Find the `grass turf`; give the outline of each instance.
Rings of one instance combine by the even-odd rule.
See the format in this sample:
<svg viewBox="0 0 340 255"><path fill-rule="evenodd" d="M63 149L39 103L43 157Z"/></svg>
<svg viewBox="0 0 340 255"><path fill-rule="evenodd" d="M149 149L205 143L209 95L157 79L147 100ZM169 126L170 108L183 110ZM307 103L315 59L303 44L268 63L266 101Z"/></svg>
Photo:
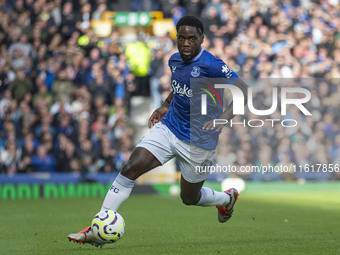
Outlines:
<svg viewBox="0 0 340 255"><path fill-rule="evenodd" d="M272 189L268 193L263 189L255 189L242 193L236 205L234 217L228 223L222 224L217 222L217 210L213 208L190 207L182 205L178 197L147 195L133 195L119 210L126 222L125 234L121 240L114 244L105 245L102 249L68 242L67 237L68 233L80 230L89 224L92 216L96 214L102 202L102 198L92 199L68 199L5 201L0 201L0 214L2 221L0 225L0 254L112 254L253 254L340 254L340 189L321 191L317 187L315 191L299 189L297 192L292 189L285 190L281 187L279 191Z"/></svg>

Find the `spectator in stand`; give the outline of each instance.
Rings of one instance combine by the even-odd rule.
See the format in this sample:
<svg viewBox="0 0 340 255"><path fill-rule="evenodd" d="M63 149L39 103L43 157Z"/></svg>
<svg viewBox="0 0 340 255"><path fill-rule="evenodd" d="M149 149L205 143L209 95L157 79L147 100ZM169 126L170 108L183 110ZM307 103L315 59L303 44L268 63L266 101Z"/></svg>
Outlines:
<svg viewBox="0 0 340 255"><path fill-rule="evenodd" d="M170 93L171 89L172 89L170 83L170 77L168 75L164 75L160 78L159 82L160 82L159 92L161 95L161 101L164 102L164 101L169 93Z"/></svg>
<svg viewBox="0 0 340 255"><path fill-rule="evenodd" d="M77 29L78 29L83 32L90 28L91 12L92 14L91 9L92 9L91 4L87 2L88 3L84 3L81 7L79 21L76 25Z"/></svg>
<svg viewBox="0 0 340 255"><path fill-rule="evenodd" d="M24 68L21 68L16 71L16 77L12 83L12 88L13 98L19 102L20 103L24 98L24 97L26 94L31 92L33 86L32 82L26 75Z"/></svg>
<svg viewBox="0 0 340 255"><path fill-rule="evenodd" d="M183 0L184 6L188 15L192 15L197 17L201 16L201 11L203 7L203 5L202 1L198 0Z"/></svg>
<svg viewBox="0 0 340 255"><path fill-rule="evenodd" d="M73 140L76 135L75 131L74 126L72 123L70 115L66 114L68 115L61 115L59 121L59 125L56 131L57 131L57 135L62 134L63 134L68 138L72 140Z"/></svg>
<svg viewBox="0 0 340 255"><path fill-rule="evenodd" d="M73 171L71 161L72 163L72 160L77 158L76 155L76 148L74 144L65 136L61 134L60 136L59 134L59 145L58 152L56 158L57 159L56 170L59 172L63 172L67 173Z"/></svg>
<svg viewBox="0 0 340 255"><path fill-rule="evenodd" d="M52 106L54 98L53 99L53 94L50 92L48 92L48 89L46 85L42 83L41 77L40 79L39 75L36 79L37 81L41 81L40 83L36 82L36 88L39 90L35 93L34 94L32 99L32 103L35 108L39 106L39 105L43 105L47 107L48 109Z"/></svg>
<svg viewBox="0 0 340 255"><path fill-rule="evenodd" d="M90 70L90 62L88 58L86 57L80 56L79 58L79 62L74 65L77 65L73 67L75 67L76 75L74 79L74 84L78 87L85 87L87 83L87 76ZM80 54L82 54L81 52Z"/></svg>
<svg viewBox="0 0 340 255"><path fill-rule="evenodd" d="M96 9L92 14L92 19L95 20L101 20L103 16L103 12L104 14L107 10L108 12L107 5L105 2L101 2L103 3L99 3Z"/></svg>
<svg viewBox="0 0 340 255"><path fill-rule="evenodd" d="M76 25L77 23L80 19L77 14L73 7L73 3L71 2L65 2L63 6L62 15L61 29L63 36L68 37L76 30Z"/></svg>
<svg viewBox="0 0 340 255"><path fill-rule="evenodd" d="M8 89L4 91L2 99L0 101L0 119L2 119L5 115L6 112L8 112L11 104L12 98L12 94L11 90L8 90Z"/></svg>
<svg viewBox="0 0 340 255"><path fill-rule="evenodd" d="M116 156L115 159L115 165L116 169L121 169L121 168L128 160L129 159L132 152L131 147L131 140L128 135L128 134L125 133L121 135L120 140L120 146L119 151Z"/></svg>
<svg viewBox="0 0 340 255"><path fill-rule="evenodd" d="M151 62L151 67L152 75L150 79L151 100L154 108L159 108L162 102L162 98L160 92L160 78L164 75L165 71L164 72L165 67L163 63L164 63L164 53L163 49L156 49L153 60Z"/></svg>
<svg viewBox="0 0 340 255"><path fill-rule="evenodd" d="M18 171L20 173L33 173L32 158L35 153L35 147L34 143L33 138L32 136L26 136L25 138L24 145L22 149L21 160Z"/></svg>
<svg viewBox="0 0 340 255"><path fill-rule="evenodd" d="M219 36L221 35L220 28L222 24L221 21L219 14L218 16L218 11L216 7L217 6L212 6L207 9L207 13L205 17L203 18L203 22L206 27L207 28L205 33L206 35L209 39L213 39L215 36Z"/></svg>
<svg viewBox="0 0 340 255"><path fill-rule="evenodd" d="M113 149L113 145L111 139L110 139L108 134L103 134L101 138L101 152L99 157L101 162L99 171L108 173L106 172L118 171L115 165L115 161L116 151L117 150Z"/></svg>
<svg viewBox="0 0 340 255"><path fill-rule="evenodd" d="M111 97L110 97L113 85L110 82L110 80L107 75L105 75L103 70L100 68L97 70L96 77L89 83L88 88L89 91L92 96L92 103L93 105L97 98L101 98L104 100L104 104L110 105L111 103Z"/></svg>
<svg viewBox="0 0 340 255"><path fill-rule="evenodd" d="M17 42L12 43L8 50L8 54L12 61L12 67L15 69L19 69L19 68L24 66L25 64L26 59L31 56L32 46L28 43L28 39L26 34L21 34L19 38L19 41Z"/></svg>
<svg viewBox="0 0 340 255"><path fill-rule="evenodd" d="M39 145L38 149L37 147L37 152L36 154L32 156L31 162L34 172L39 172L52 173L56 171L56 162L55 158L49 155L48 154L46 149L44 145Z"/></svg>
<svg viewBox="0 0 340 255"><path fill-rule="evenodd" d="M62 99L70 103L73 90L73 85L72 81L69 80L67 76L67 72L64 68L63 70L59 71L58 78L52 85L53 91L55 93L55 97L56 101L60 101Z"/></svg>
<svg viewBox="0 0 340 255"><path fill-rule="evenodd" d="M13 175L19 170L19 166L21 161L21 152L22 154L21 148L18 148L16 144L14 132L11 137L10 135L7 142L7 144L4 148L0 148L0 172L5 173L9 175Z"/></svg>
<svg viewBox="0 0 340 255"><path fill-rule="evenodd" d="M0 95L3 95L6 90L9 90L9 79L7 74L5 60L0 57ZM0 40L1 42L1 38Z"/></svg>

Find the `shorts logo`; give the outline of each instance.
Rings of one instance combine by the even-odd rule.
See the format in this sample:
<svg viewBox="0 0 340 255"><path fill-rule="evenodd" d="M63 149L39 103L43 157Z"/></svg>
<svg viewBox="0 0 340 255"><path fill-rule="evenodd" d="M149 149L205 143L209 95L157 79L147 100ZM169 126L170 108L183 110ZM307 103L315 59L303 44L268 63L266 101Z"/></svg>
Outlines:
<svg viewBox="0 0 340 255"><path fill-rule="evenodd" d="M194 66L191 72L191 76L194 77L198 77L200 74L200 68L196 66Z"/></svg>

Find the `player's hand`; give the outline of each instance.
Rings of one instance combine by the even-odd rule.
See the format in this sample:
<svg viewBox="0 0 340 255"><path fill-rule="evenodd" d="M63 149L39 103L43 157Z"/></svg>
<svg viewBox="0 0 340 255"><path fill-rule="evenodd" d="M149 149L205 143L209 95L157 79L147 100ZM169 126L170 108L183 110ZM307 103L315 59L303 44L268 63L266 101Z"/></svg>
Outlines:
<svg viewBox="0 0 340 255"><path fill-rule="evenodd" d="M223 130L222 129L224 126L224 124L218 124L214 123L214 120L211 120L207 122L203 125L202 129L203 128L205 130L213 130L215 129L217 131Z"/></svg>
<svg viewBox="0 0 340 255"><path fill-rule="evenodd" d="M157 123L161 121L163 117L167 114L169 107L163 106L161 106L161 107L155 110L150 117L148 123L148 127L150 128L156 124Z"/></svg>

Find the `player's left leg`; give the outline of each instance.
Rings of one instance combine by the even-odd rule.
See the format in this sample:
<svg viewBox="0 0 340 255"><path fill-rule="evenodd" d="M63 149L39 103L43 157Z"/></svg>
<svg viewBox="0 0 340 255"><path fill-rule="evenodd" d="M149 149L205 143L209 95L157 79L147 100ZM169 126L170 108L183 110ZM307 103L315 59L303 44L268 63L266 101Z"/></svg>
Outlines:
<svg viewBox="0 0 340 255"><path fill-rule="evenodd" d="M191 183L187 181L181 176L180 186L181 188L180 196L182 200L182 202L186 205L197 205L201 198L201 190L204 183L204 181L203 181L196 183Z"/></svg>
<svg viewBox="0 0 340 255"><path fill-rule="evenodd" d="M234 206L237 200L239 194L237 190L233 188L223 192L216 191L208 187L202 187L205 181L201 181L196 183L186 181L182 175L181 177L181 191L180 195L182 200L184 204L188 205L207 206L216 206L218 210L218 221L223 223L229 220L232 216L234 210Z"/></svg>
<svg viewBox="0 0 340 255"><path fill-rule="evenodd" d="M181 197L184 204L188 205L211 206L217 206L215 205L223 206L227 205L230 201L230 197L227 193L223 192L219 192L207 187L202 187L206 178L207 178L209 171L205 171L201 166L209 166L213 160L215 156L215 150L208 150L183 141L177 141L176 146L176 150L178 154L178 159L181 171Z"/></svg>
<svg viewBox="0 0 340 255"><path fill-rule="evenodd" d="M225 222L231 218L234 210L234 206L238 196L238 191L233 188L221 193L208 187L203 187L203 184L209 173L210 172L205 170L204 166L209 166L215 157L215 150L209 150L181 141L177 141L176 145L176 149L182 174L181 179L181 196L183 203L187 205L208 206L216 206L218 210L218 220L221 222Z"/></svg>
<svg viewBox="0 0 340 255"><path fill-rule="evenodd" d="M203 187L204 181L196 183L189 182L185 180L183 176L181 176L181 193L180 193L183 203L187 205L210 206L214 206L218 205L220 206L224 206L230 203L231 198L227 193L223 192L216 191L208 187Z"/></svg>

